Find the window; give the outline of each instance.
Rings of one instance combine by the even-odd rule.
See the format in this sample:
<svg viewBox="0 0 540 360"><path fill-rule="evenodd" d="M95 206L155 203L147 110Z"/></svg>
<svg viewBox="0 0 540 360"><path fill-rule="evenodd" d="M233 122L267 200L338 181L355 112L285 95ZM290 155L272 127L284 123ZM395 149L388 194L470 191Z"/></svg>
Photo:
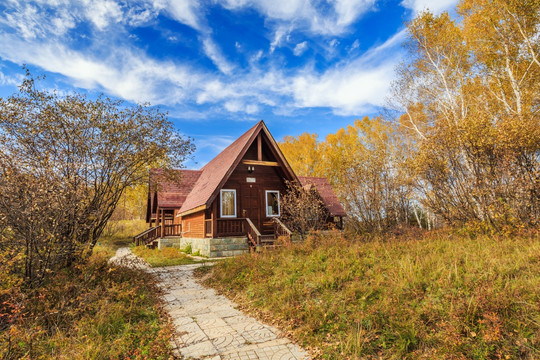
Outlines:
<svg viewBox="0 0 540 360"><path fill-rule="evenodd" d="M276 216L280 216L279 192L279 191L270 190L266 190L266 216L269 217Z"/></svg>
<svg viewBox="0 0 540 360"><path fill-rule="evenodd" d="M236 217L236 190L232 189L222 189L220 193L221 195L221 217Z"/></svg>

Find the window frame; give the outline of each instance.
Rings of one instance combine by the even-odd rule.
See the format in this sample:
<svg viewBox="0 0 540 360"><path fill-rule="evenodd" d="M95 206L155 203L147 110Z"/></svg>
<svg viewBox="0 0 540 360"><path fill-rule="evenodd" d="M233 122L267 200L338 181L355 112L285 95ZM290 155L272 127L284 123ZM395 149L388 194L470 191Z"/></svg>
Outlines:
<svg viewBox="0 0 540 360"><path fill-rule="evenodd" d="M265 209L266 217L280 217L281 213L280 195L280 191L278 190L266 190L265 193ZM277 193L278 213L276 214L272 214L272 215L268 213L268 194L270 193Z"/></svg>
<svg viewBox="0 0 540 360"><path fill-rule="evenodd" d="M220 217L223 218L236 218L237 216L237 193L236 189L221 189L220 192ZM225 192L233 192L234 194L234 215L223 215L223 193Z"/></svg>

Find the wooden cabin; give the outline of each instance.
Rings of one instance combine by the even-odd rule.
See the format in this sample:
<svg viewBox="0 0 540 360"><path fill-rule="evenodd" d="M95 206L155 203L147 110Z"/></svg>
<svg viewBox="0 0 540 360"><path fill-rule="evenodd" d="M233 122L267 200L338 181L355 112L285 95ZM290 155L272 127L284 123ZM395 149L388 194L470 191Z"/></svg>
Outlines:
<svg viewBox="0 0 540 360"><path fill-rule="evenodd" d="M321 197L328 211L328 221L340 229L345 211L325 178L297 177L262 120L230 145L200 170L174 170L179 179L171 180L162 169L151 169L146 220L151 228L137 236L135 240L138 244L156 242L160 238L164 245L169 237L169 244L182 247L190 245L206 256L221 256L234 255L260 245L271 244L280 235L290 236L290 232L280 220L281 211L280 197L286 190L286 181L298 181L304 186L314 187Z"/></svg>

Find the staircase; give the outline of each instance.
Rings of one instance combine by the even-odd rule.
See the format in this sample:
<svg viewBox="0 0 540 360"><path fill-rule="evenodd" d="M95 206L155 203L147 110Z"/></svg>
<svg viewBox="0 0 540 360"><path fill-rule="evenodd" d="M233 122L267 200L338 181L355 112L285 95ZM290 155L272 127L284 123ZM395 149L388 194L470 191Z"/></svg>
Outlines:
<svg viewBox="0 0 540 360"><path fill-rule="evenodd" d="M276 245L276 240L280 237L287 237L290 241L292 233L278 218L272 218L273 226L274 229L272 234L264 234L263 236L249 218L246 218L247 225L247 234L248 242L251 250L255 250L259 248L274 248L282 245Z"/></svg>
<svg viewBox="0 0 540 360"><path fill-rule="evenodd" d="M157 245L157 241L160 237L173 236L181 236L181 224L173 224L171 225L156 226L148 229L135 236L134 236L133 240L136 246L145 245L148 247L153 248Z"/></svg>

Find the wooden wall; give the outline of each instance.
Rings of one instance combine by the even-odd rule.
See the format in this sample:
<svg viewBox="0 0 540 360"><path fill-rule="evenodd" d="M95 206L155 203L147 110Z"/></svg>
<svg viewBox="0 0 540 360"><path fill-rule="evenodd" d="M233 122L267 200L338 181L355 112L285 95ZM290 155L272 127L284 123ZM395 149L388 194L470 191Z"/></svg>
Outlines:
<svg viewBox="0 0 540 360"><path fill-rule="evenodd" d="M182 229L183 235L181 236L188 238L204 238L205 236L204 231L205 221L205 214L204 210L198 212L181 217Z"/></svg>
<svg viewBox="0 0 540 360"><path fill-rule="evenodd" d="M237 217L243 217L243 213L244 205L242 200L244 196L243 192L249 191L247 188L251 186L256 188L258 192L259 216L259 223L256 225L262 233L267 233L272 231L273 229L270 225L271 218L266 217L266 207L265 190L278 190L281 197L286 189L283 170L279 167L273 166L254 165L255 170L251 173L247 171L248 166L240 162L227 181L222 188L225 189L235 189L237 193ZM276 161L269 149L266 140L263 136L262 151L263 161ZM257 160L257 141L253 142L242 160ZM256 183L247 183L247 177L256 179ZM218 194L217 200L218 210L219 217L219 205L220 198Z"/></svg>

